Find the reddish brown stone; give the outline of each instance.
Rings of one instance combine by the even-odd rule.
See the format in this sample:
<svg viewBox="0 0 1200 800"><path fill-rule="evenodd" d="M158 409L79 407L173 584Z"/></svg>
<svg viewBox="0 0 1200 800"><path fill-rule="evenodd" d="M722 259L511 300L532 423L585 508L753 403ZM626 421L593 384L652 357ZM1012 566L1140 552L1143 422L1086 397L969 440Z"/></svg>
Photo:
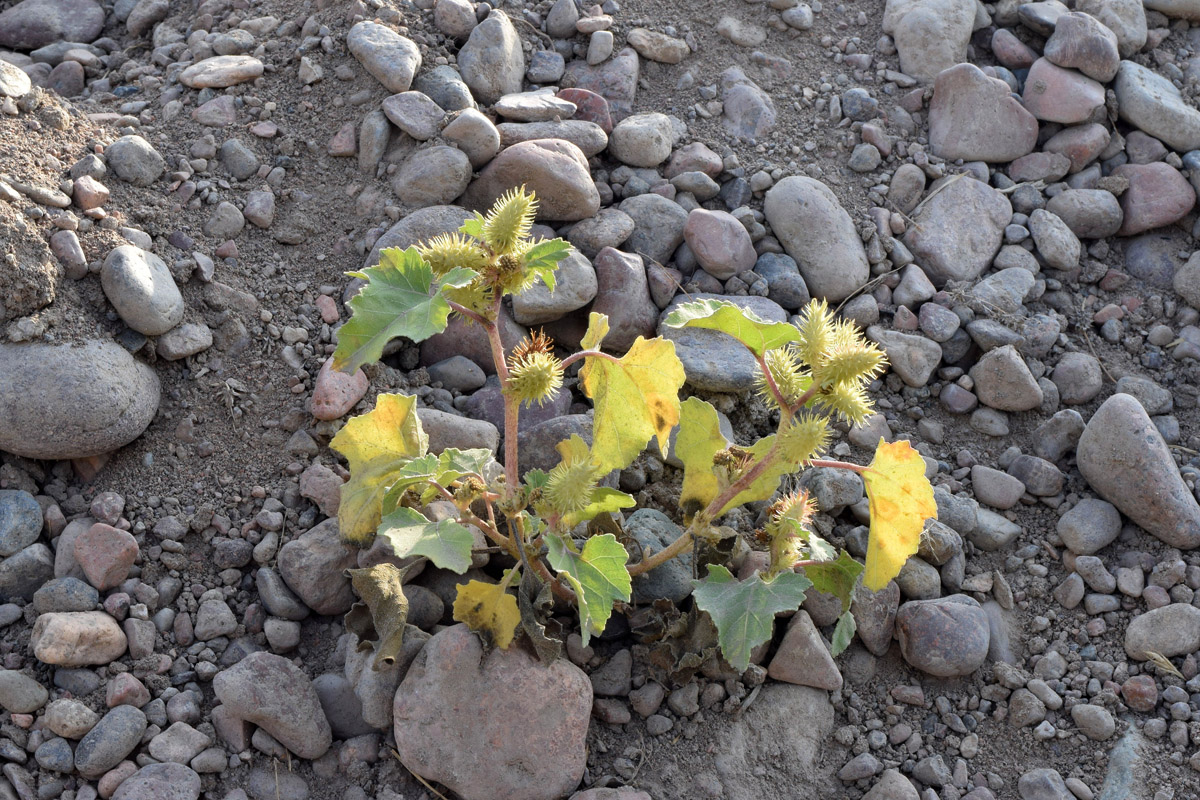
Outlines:
<svg viewBox="0 0 1200 800"><path fill-rule="evenodd" d="M1113 170L1113 176L1126 178L1130 184L1119 200L1124 216L1118 235L1128 236L1172 224L1188 214L1196 203L1196 193L1190 184L1177 169L1163 162L1147 164L1124 164Z"/></svg>
<svg viewBox="0 0 1200 800"><path fill-rule="evenodd" d="M593 122L601 127L607 133L612 133L613 123L608 102L604 97L590 90L581 88L567 88L559 91L557 97L575 104L576 108L574 119Z"/></svg>
<svg viewBox="0 0 1200 800"><path fill-rule="evenodd" d="M139 553L138 543L130 533L102 523L97 523L75 540L74 555L90 583L101 591L116 587L126 578Z"/></svg>
<svg viewBox="0 0 1200 800"><path fill-rule="evenodd" d="M1149 713L1153 711L1157 703L1158 697L1158 691L1154 678L1148 675L1138 675L1128 678L1121 687L1121 695L1125 702L1132 710L1142 713Z"/></svg>

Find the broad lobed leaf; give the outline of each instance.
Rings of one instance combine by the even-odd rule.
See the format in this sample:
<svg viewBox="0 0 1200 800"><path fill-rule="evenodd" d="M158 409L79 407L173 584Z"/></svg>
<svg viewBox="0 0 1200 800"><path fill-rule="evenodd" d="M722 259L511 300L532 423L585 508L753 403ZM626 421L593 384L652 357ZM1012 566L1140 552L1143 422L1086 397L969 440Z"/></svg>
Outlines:
<svg viewBox="0 0 1200 800"><path fill-rule="evenodd" d="M881 438L872 463L862 476L869 500L870 530L863 583L869 590L878 591L897 575L910 555L917 553L921 533L927 518L937 519L937 509L931 485L925 475L925 461L905 440L889 443Z"/></svg>
<svg viewBox="0 0 1200 800"><path fill-rule="evenodd" d="M661 339L647 340L639 336L627 353L616 362L601 357L589 357L580 371L580 385L595 405L592 453L593 464L603 472L626 468L644 450L651 437L657 437L661 451L666 452L670 431L680 420L680 402L678 396L686 377L673 342Z"/></svg>
<svg viewBox="0 0 1200 800"><path fill-rule="evenodd" d="M349 302L353 316L338 330L338 342L333 359L334 369L350 372L381 357L385 346L391 339L402 336L419 342L445 330L451 308L439 290L443 287L460 288L470 283L478 274L466 268L453 268L435 281L432 268L420 255L415 246L404 250L390 248L382 250L380 263L363 271L346 274L368 282Z"/></svg>
<svg viewBox="0 0 1200 800"><path fill-rule="evenodd" d="M547 535L548 560L553 568L570 583L576 594L579 610L583 643L585 647L591 636L602 632L611 614L614 603L619 600L627 603L631 599L632 581L626 566L629 554L612 533L589 537L579 552L568 538L555 534Z"/></svg>
<svg viewBox="0 0 1200 800"><path fill-rule="evenodd" d="M843 549L836 559L803 566L804 574L811 580L816 590L836 597L840 600L842 611L848 611L852 602L854 589L859 576L863 572L864 566Z"/></svg>
<svg viewBox="0 0 1200 800"><path fill-rule="evenodd" d="M462 574L470 567L474 537L468 528L452 520L431 521L414 508L400 507L383 518L376 535L388 541L397 557L424 556L438 567Z"/></svg>
<svg viewBox="0 0 1200 800"><path fill-rule="evenodd" d="M693 596L697 606L709 614L717 628L722 655L739 672L747 670L752 650L771 638L775 614L798 609L812 583L804 575L788 571L782 572L768 582L758 573L748 579L740 582L722 565L709 565L707 576L701 580L693 580Z"/></svg>
<svg viewBox="0 0 1200 800"><path fill-rule="evenodd" d="M766 352L800 340L800 333L796 327L788 323L764 321L751 311L729 302L712 298L708 298L678 305L663 322L666 326L676 328L692 327L716 330L729 335L738 340L757 357L762 357Z"/></svg>
<svg viewBox="0 0 1200 800"><path fill-rule="evenodd" d="M588 504L582 510L565 515L563 519L565 525L572 528L582 522L590 521L601 513L613 513L622 509L631 508L637 505L636 499L630 495L615 489L607 487L598 487L593 489Z"/></svg>
<svg viewBox="0 0 1200 800"><path fill-rule="evenodd" d="M850 644L856 631L856 620L848 608L839 617L833 635L831 650L831 655L835 657L841 654Z"/></svg>
<svg viewBox="0 0 1200 800"><path fill-rule="evenodd" d="M342 537L362 545L370 539L381 519L383 497L404 467L413 459L424 455L429 443L415 412L415 397L401 394L380 394L372 411L349 420L330 442L330 446L347 459L352 478L342 486L338 518Z"/></svg>

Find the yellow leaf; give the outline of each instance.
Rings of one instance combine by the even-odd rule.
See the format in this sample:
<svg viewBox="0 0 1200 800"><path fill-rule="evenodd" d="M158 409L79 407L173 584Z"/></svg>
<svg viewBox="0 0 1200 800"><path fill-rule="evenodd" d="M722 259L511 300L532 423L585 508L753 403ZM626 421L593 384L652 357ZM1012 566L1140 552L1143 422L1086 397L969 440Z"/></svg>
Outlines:
<svg viewBox="0 0 1200 800"><path fill-rule="evenodd" d="M580 372L581 386L595 405L592 456L593 462L603 473L626 467L642 452L652 437L657 437L661 452L667 452L669 434L680 418L679 392L685 381L684 369L675 352L674 343L660 338L647 340L639 336L627 353L615 362L607 358L589 357Z"/></svg>
<svg viewBox="0 0 1200 800"><path fill-rule="evenodd" d="M897 575L909 556L917 552L921 533L926 519L938 517L932 487L925 476L925 461L905 440L889 444L881 438L871 465L863 474L870 512L870 532L863 583L869 590L878 591Z"/></svg>
<svg viewBox="0 0 1200 800"><path fill-rule="evenodd" d="M342 486L338 518L341 533L349 542L363 543L367 542L380 524L383 498L397 472L412 459L425 454L429 442L415 412L415 397L401 394L380 394L372 411L349 420L331 441L330 446L347 459L352 478Z"/></svg>
<svg viewBox="0 0 1200 800"><path fill-rule="evenodd" d="M679 503L686 517L690 517L707 506L718 494L721 488L714 469L713 458L717 452L728 447L730 443L720 431L718 413L712 405L696 397L691 397L682 402L680 429L675 442L675 455L683 462L684 474Z"/></svg>
<svg viewBox="0 0 1200 800"><path fill-rule="evenodd" d="M601 343L609 331L610 327L607 315L593 311L589 315L589 325L580 344L582 350L594 350L599 349Z"/></svg>
<svg viewBox="0 0 1200 800"><path fill-rule="evenodd" d="M453 619L465 623L474 631L481 634L488 641L506 650L514 639L514 634L521 621L520 613L516 598L506 592L507 584L492 584L473 580L459 586L456 599L453 605Z"/></svg>

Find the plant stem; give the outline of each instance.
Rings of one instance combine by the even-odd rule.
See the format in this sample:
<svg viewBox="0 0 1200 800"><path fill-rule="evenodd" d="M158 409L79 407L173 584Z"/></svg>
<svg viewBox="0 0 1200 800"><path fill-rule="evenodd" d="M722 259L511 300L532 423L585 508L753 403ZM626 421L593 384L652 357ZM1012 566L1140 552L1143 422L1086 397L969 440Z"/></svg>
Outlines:
<svg viewBox="0 0 1200 800"><path fill-rule="evenodd" d="M869 469L869 465L860 465L849 462L834 460L829 460L815 459L806 462L807 466L845 469L853 471L861 474Z"/></svg>
<svg viewBox="0 0 1200 800"><path fill-rule="evenodd" d="M472 320L481 325L485 325L489 323L484 317L473 311L453 301L446 300L453 311L467 318Z"/></svg>
<svg viewBox="0 0 1200 800"><path fill-rule="evenodd" d="M568 587L561 585L539 558L530 558L525 547L525 537L523 516L519 515L510 519L510 527L514 528L514 537L518 539L519 557L521 562L528 568L537 573L542 580L550 584L553 592L565 601L574 603L576 599L574 592Z"/></svg>
<svg viewBox="0 0 1200 800"><path fill-rule="evenodd" d="M631 576L642 574L651 570L683 552L693 542L695 530L701 522L705 524L716 518L725 506L747 488L774 464L778 457L778 446L777 441L764 457L710 502L704 511L696 515L688 529L665 549L645 557L637 564L630 566L628 570Z"/></svg>
<svg viewBox="0 0 1200 800"><path fill-rule="evenodd" d="M792 409L784 397L769 369L764 356L760 355L756 355L756 359L760 370L764 377L764 381L785 417L791 417Z"/></svg>
<svg viewBox="0 0 1200 800"><path fill-rule="evenodd" d="M504 403L505 428L504 433L504 464L506 484L506 498L511 498L516 491L519 483L518 458L518 429L519 399L504 390L508 377L508 370L503 346L498 325L494 321L482 320L482 324L487 334L496 371L501 384ZM494 308L498 317L500 310L500 298L496 299Z"/></svg>
<svg viewBox="0 0 1200 800"><path fill-rule="evenodd" d="M811 399L819 392L821 387L814 382L797 400L795 403L788 406L790 413L794 413L804 408Z"/></svg>
<svg viewBox="0 0 1200 800"><path fill-rule="evenodd" d="M587 357L593 357L602 358L619 364L620 360L616 357L598 350L587 350L577 352L569 356L563 360L561 366L564 370L572 364Z"/></svg>

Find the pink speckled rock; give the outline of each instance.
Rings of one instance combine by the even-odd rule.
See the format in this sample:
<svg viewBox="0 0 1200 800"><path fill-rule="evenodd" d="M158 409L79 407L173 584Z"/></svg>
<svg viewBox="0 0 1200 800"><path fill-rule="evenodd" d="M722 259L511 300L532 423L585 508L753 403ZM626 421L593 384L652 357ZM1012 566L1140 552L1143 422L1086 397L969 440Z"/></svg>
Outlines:
<svg viewBox="0 0 1200 800"><path fill-rule="evenodd" d="M348 413L365 394L369 386L369 379L360 368L350 375L333 369L331 358L322 365L315 382L311 403L311 412L315 418L323 420L337 419Z"/></svg>
<svg viewBox="0 0 1200 800"><path fill-rule="evenodd" d="M139 553L138 545L132 534L103 523L96 523L76 539L74 545L74 557L84 571L88 581L100 591L112 589L125 580Z"/></svg>
<svg viewBox="0 0 1200 800"><path fill-rule="evenodd" d="M1122 224L1116 235L1128 236L1172 224L1187 215L1196 203L1196 192L1178 170L1163 161L1149 164L1124 164L1113 170L1113 176L1127 178L1130 186L1121 196L1120 203L1124 216Z"/></svg>
<svg viewBox="0 0 1200 800"><path fill-rule="evenodd" d="M564 658L545 665L519 646L484 653L479 639L463 624L440 631L425 644L396 693L393 708L396 745L402 764L420 776L443 784L466 800L517 798L524 800L556 800L570 793L582 778L586 765L585 740L594 697L588 676Z"/></svg>

